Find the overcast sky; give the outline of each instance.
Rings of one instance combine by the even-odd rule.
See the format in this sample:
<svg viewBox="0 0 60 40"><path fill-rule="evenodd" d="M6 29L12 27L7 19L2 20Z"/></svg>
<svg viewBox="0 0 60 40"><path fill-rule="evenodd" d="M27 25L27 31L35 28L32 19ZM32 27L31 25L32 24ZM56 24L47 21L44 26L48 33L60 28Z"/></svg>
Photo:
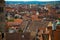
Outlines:
<svg viewBox="0 0 60 40"><path fill-rule="evenodd" d="M7 1L60 1L58 0L4 0Z"/></svg>

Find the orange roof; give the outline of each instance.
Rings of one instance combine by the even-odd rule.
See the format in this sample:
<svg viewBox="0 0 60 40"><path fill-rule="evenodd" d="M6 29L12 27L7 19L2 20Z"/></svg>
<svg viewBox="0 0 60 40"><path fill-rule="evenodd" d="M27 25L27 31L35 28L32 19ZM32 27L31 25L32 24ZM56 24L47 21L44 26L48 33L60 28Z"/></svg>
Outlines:
<svg viewBox="0 0 60 40"><path fill-rule="evenodd" d="M7 22L8 27L10 25L20 24L24 21L21 19L14 19L14 22Z"/></svg>
<svg viewBox="0 0 60 40"><path fill-rule="evenodd" d="M22 23L23 20L21 19L14 19L14 22Z"/></svg>
<svg viewBox="0 0 60 40"><path fill-rule="evenodd" d="M32 20L38 20L38 16L36 15L32 15L31 18L32 16Z"/></svg>

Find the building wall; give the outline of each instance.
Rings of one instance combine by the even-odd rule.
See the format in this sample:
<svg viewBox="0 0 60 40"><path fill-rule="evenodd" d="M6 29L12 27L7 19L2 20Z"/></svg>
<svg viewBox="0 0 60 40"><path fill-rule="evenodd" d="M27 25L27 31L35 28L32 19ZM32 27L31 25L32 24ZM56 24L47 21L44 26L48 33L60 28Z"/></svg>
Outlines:
<svg viewBox="0 0 60 40"><path fill-rule="evenodd" d="M4 25L5 21L4 14L5 16L4 11L4 0L0 0L0 11L1 9L0 14L0 30L3 31L4 31Z"/></svg>

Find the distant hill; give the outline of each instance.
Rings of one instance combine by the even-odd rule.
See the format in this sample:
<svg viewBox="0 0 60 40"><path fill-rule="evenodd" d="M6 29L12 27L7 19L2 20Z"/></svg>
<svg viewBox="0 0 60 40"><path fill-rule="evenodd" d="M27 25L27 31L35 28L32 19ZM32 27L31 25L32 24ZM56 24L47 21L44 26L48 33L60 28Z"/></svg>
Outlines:
<svg viewBox="0 0 60 40"><path fill-rule="evenodd" d="M44 4L42 5L49 4L60 4L60 1L44 1L46 2L38 1L5 1L5 4L41 4L39 5Z"/></svg>

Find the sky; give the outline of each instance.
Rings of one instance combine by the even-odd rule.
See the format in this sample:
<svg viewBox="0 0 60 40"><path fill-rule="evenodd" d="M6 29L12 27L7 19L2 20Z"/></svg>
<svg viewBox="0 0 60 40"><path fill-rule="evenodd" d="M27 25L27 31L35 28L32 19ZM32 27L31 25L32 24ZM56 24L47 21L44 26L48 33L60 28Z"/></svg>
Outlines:
<svg viewBox="0 0 60 40"><path fill-rule="evenodd" d="M4 0L7 1L60 1L58 0Z"/></svg>

